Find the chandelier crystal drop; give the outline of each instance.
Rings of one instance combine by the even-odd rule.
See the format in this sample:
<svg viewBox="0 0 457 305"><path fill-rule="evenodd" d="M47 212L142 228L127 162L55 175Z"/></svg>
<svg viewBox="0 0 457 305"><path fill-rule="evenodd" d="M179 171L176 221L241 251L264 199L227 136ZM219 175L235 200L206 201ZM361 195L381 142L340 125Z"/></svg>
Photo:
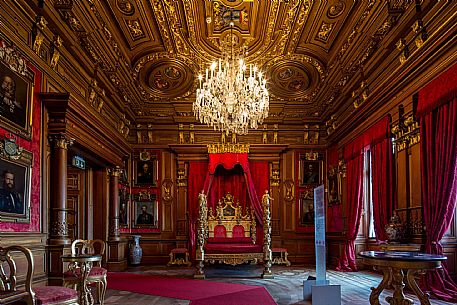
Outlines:
<svg viewBox="0 0 457 305"><path fill-rule="evenodd" d="M257 129L258 127L268 115L269 107L269 96L264 75L258 70L256 66L249 65L249 72L241 51L234 52L233 48L234 46L233 35L230 36L230 48L229 52L223 46L222 58L217 62L213 62L208 70L206 69L204 80L203 75L199 75L199 87L196 92L196 99L193 105L193 111L199 121L227 134L231 132L239 135L247 134L249 128Z"/></svg>

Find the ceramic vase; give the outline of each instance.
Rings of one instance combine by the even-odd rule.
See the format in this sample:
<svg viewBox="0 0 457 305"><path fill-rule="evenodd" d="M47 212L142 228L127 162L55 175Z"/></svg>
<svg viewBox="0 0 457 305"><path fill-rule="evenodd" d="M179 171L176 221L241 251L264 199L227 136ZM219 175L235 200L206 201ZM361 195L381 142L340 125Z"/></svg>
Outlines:
<svg viewBox="0 0 457 305"><path fill-rule="evenodd" d="M132 235L133 239L133 242L130 247L130 263L133 265L137 265L141 263L142 255L142 249L140 245L140 240L141 236L139 235Z"/></svg>

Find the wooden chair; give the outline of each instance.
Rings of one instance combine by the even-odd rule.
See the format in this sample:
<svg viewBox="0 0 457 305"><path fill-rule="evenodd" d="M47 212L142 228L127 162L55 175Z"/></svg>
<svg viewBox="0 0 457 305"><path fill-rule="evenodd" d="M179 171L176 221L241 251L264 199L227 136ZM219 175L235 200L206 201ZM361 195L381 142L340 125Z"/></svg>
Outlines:
<svg viewBox="0 0 457 305"><path fill-rule="evenodd" d="M78 239L73 241L71 247L71 251L72 255L83 254L98 254L102 256L104 255L106 246L104 241L99 239L91 240L86 240ZM107 269L103 268L100 260L92 268L87 279L87 283L95 283L97 287L98 302L103 305L105 297L107 285ZM64 285L67 287L76 287L79 280L71 270L69 270L64 273ZM80 272L80 270L76 269L76 272Z"/></svg>
<svg viewBox="0 0 457 305"><path fill-rule="evenodd" d="M32 288L34 265L33 255L30 250L22 246L12 246L8 247L0 247L0 304L9 304L19 301L24 302L29 305L78 305L78 296L76 291L70 288L55 286L45 286ZM25 282L25 286L22 290L17 288L17 268L12 253L22 252L26 258L27 266L27 272Z"/></svg>

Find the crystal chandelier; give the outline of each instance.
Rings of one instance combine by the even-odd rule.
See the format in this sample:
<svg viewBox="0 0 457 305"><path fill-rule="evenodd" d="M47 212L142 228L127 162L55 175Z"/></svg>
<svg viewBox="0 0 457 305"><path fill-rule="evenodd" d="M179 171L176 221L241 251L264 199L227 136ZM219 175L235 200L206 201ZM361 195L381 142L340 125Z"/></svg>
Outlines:
<svg viewBox="0 0 457 305"><path fill-rule="evenodd" d="M222 49L222 58L217 62L213 62L208 70L206 68L205 78L199 74L199 87L196 92L196 100L193 105L193 111L199 121L227 134L231 132L237 134L247 134L249 128L257 129L259 124L262 124L264 119L268 116L269 106L269 95L266 86L266 80L262 72L258 71L256 66L249 65L249 75L247 66L243 59L243 50L234 51L234 36L231 34L229 38L230 49L226 48L221 43ZM233 23L231 23L231 33L232 31Z"/></svg>

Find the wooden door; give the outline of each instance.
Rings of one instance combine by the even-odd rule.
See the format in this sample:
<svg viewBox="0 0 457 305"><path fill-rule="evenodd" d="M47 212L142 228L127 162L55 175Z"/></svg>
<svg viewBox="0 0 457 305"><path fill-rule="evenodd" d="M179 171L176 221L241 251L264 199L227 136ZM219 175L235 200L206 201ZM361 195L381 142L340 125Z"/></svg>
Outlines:
<svg viewBox="0 0 457 305"><path fill-rule="evenodd" d="M69 237L72 240L80 238L85 238L84 234L85 230L85 199L85 171L77 169L72 167L68 167L67 178L67 206L69 210L68 213L67 219L69 231Z"/></svg>

